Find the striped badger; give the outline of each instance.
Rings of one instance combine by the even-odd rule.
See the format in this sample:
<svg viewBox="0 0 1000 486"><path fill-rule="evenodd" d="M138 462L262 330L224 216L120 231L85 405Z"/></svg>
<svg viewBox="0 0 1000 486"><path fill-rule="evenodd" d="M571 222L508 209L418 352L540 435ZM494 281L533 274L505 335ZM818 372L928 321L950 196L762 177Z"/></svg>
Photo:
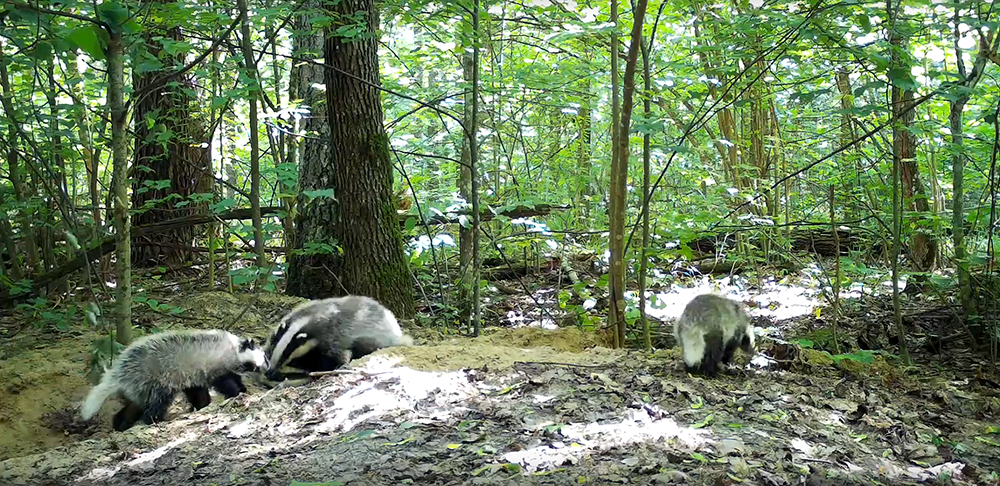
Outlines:
<svg viewBox="0 0 1000 486"><path fill-rule="evenodd" d="M335 370L352 360L363 357L383 347L412 344L412 338L403 334L393 313L374 299L368 297L350 295L348 296L315 300L298 306L285 316L272 334L267 345L268 367L264 377L273 382L281 381L288 375L304 375L310 372Z"/></svg>
<svg viewBox="0 0 1000 486"><path fill-rule="evenodd" d="M110 396L117 395L124 403L124 407L113 417L114 430L122 431L131 427L140 419L147 424L162 421L177 392L182 392L197 411L212 402L208 392L211 387L229 399L246 391L238 372L256 370L266 365L265 353L251 341L222 330L187 330L161 333L145 336L135 341L125 349L111 368L106 371L100 383L90 391L81 409L81 418L88 420L95 415Z"/></svg>
<svg viewBox="0 0 1000 486"><path fill-rule="evenodd" d="M739 348L752 355L754 349L754 336L748 315L739 303L720 296L707 294L698 296L688 304L675 325L675 336L681 348L686 371L716 377L720 361L728 364L732 359L735 349Z"/></svg>

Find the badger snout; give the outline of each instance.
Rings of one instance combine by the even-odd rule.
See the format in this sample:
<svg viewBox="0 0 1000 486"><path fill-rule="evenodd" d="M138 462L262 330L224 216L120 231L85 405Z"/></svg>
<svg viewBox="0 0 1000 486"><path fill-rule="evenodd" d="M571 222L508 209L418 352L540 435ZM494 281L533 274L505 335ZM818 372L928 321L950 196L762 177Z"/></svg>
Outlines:
<svg viewBox="0 0 1000 486"><path fill-rule="evenodd" d="M264 372L265 377L269 380L277 382L278 381L282 381L284 378L283 374L277 369L269 369Z"/></svg>

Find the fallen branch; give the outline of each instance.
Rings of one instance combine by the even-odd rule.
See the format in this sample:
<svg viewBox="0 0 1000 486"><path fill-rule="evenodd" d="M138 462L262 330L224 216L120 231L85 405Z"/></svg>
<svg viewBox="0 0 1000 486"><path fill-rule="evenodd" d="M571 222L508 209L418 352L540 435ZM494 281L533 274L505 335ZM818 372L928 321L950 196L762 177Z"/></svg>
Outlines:
<svg viewBox="0 0 1000 486"><path fill-rule="evenodd" d="M22 300L37 294L49 284L73 273L82 268L89 262L98 260L105 255L115 251L116 247L115 235L104 237L97 245L90 248L53 270L37 277L33 278L31 291L15 296L5 293L0 298L0 302L6 302ZM132 227L132 236L135 237L160 233L195 225L211 222L217 217L224 220L243 219L250 219L250 209L238 209L218 215L208 214L195 214L147 225ZM260 208L262 214L272 214L281 209L277 207Z"/></svg>
<svg viewBox="0 0 1000 486"><path fill-rule="evenodd" d="M544 204L540 204L532 207L526 206L518 206L514 208L498 212L488 209L481 212L481 222L489 221L494 219L498 216L504 216L513 219L548 215L551 211L566 210L571 208L568 206L556 206ZM462 215L470 217L472 212L467 210L455 213L451 213L444 215L436 215L426 218L427 225L460 224ZM406 214L402 214L398 216L401 225L405 225L406 221L412 218L420 219L418 215Z"/></svg>
<svg viewBox="0 0 1000 486"><path fill-rule="evenodd" d="M81 269L90 261L95 261L116 250L115 235L104 237L97 245L90 248L53 270L32 279L32 291L13 296L6 292L0 296L0 302L5 303L22 300L36 295L49 284L65 277ZM195 214L140 226L134 226L131 232L133 238L157 234L197 225L210 223L217 220L239 220L251 218L250 209L238 209L217 215L210 213ZM490 210L484 211L481 216L481 221L489 221L500 215L513 219L549 214L553 210L566 210L568 206L537 205L533 207L520 206L497 213ZM427 219L427 224L459 224L462 213L457 216L435 216ZM283 209L279 207L260 207L262 216L277 213ZM402 227L412 215L398 215L399 223Z"/></svg>

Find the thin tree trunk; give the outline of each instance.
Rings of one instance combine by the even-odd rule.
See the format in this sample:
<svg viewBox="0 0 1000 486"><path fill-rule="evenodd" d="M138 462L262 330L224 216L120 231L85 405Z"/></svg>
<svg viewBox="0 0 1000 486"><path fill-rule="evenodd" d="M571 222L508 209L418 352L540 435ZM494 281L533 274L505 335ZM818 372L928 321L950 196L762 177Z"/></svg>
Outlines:
<svg viewBox="0 0 1000 486"><path fill-rule="evenodd" d="M260 95L260 87L256 64L251 42L250 25L246 0L237 0L241 21L241 46L244 58L244 62L251 85L249 89L249 122L251 152L250 156L251 188L250 192L251 214L254 236L254 247L256 255L256 263L259 272L264 272L267 265L260 207L260 156L257 105ZM266 281L269 276L261 274L262 281Z"/></svg>
<svg viewBox="0 0 1000 486"><path fill-rule="evenodd" d="M4 246L4 253L10 258L7 267L0 266L0 270L5 271L13 282L18 282L23 278L17 258L17 249L13 237L13 231L6 211L0 211L0 241Z"/></svg>
<svg viewBox="0 0 1000 486"><path fill-rule="evenodd" d="M967 73L961 49L958 44L961 38L960 25L960 5L956 3L953 24L953 43L957 57L957 70L960 77L964 79L962 83L963 89L956 98L950 102L949 120L953 174L953 197L952 220L953 242L960 295L960 301L966 318L975 312L975 304L972 294L971 280L965 242L964 185L964 168L966 155L963 148L964 134L963 110L971 96L971 92L982 78L987 60L991 57L995 57L1000 38L993 39L988 43L981 39L980 48L974 63L971 73Z"/></svg>
<svg viewBox="0 0 1000 486"><path fill-rule="evenodd" d="M61 193L67 193L66 172L62 154L62 140L59 134L59 114L56 96L56 89L54 61L49 61L47 68L48 88L45 92L50 111L50 131L51 135L50 154L50 169L58 178L56 183ZM57 210L56 203L56 198L49 198L48 209L48 221L43 230L44 240L44 249L45 271L47 272L58 266L55 251L55 238L57 221L54 216ZM62 293L67 290L66 279L61 279L49 288L49 292Z"/></svg>
<svg viewBox="0 0 1000 486"><path fill-rule="evenodd" d="M629 144L630 122L634 99L636 66L642 38L642 28L647 4L647 0L637 0L633 15L633 26L623 81L623 100L619 126L614 127L619 132L614 149L616 153L611 171L610 242L611 264L609 321L613 317L617 335L616 341L619 347L624 347L626 334L624 287L625 268L624 263L625 212L629 157Z"/></svg>
<svg viewBox="0 0 1000 486"><path fill-rule="evenodd" d="M130 223L127 184L126 109L123 101L124 85L124 44L120 31L111 31L108 50L108 71L109 75L108 96L112 121L112 147L114 210L114 227L116 234L116 305L115 314L116 340L123 345L130 344L132 337L131 310L132 299Z"/></svg>
<svg viewBox="0 0 1000 486"><path fill-rule="evenodd" d="M624 298L623 294L624 276L623 255L624 239L624 190L625 185L618 159L618 145L620 112L619 49L618 14L618 0L611 0L610 22L614 27L610 44L612 104L611 147L611 162L608 216L609 216L610 234L609 308L607 328L611 338L611 345L615 348L624 346L625 342L620 342L618 330L620 322L624 322Z"/></svg>
<svg viewBox="0 0 1000 486"><path fill-rule="evenodd" d="M836 222L835 213L835 189L833 185L829 185L829 209L831 225L831 230L834 242L835 249L834 256L834 273L831 287L832 293L831 304L833 312L832 329L835 353L840 355L840 348L838 334L838 323L840 316L840 308L839 303L841 274L840 259L840 245L839 234Z"/></svg>
<svg viewBox="0 0 1000 486"><path fill-rule="evenodd" d="M39 259L37 250L35 230L31 219L23 208L27 206L30 196L25 188L19 165L18 143L20 130L18 128L20 123L15 116L15 111L13 105L13 92L7 67L8 61L0 49L0 87L2 91L0 98L5 113L9 122L7 159L9 175L16 199L22 207L21 216L22 238L25 242L24 247L26 251L26 262L29 269L38 270Z"/></svg>
<svg viewBox="0 0 1000 486"><path fill-rule="evenodd" d="M909 150L912 139L906 131L907 121L912 122L912 111L908 117L902 116L907 102L906 92L890 80L891 85L891 112L894 119L893 128L893 172L892 176L893 216L893 246L891 267L893 290L893 308L900 349L900 354L905 364L909 364L908 350L906 344L906 337L901 315L899 288L899 263L902 223L902 209L900 189L904 159L907 154L913 155ZM893 0L887 0L887 11L889 18L889 43L893 47L891 56L890 69L897 68L902 64L899 51L905 49L906 41L898 31L898 14L902 11L901 0L896 0L898 4L893 6Z"/></svg>
<svg viewBox="0 0 1000 486"><path fill-rule="evenodd" d="M642 154L643 160L642 201L642 241L640 253L640 266L638 280L639 311L642 323L643 343L647 352L652 352L652 347L649 322L646 313L646 281L648 262L647 252L649 245L649 194L651 183L651 136L647 130L643 135L643 150ZM649 55L649 50L646 43L642 43L643 83L643 116L647 123L651 116L651 73Z"/></svg>
<svg viewBox="0 0 1000 486"><path fill-rule="evenodd" d="M590 186L591 180L591 156L592 150L591 146L592 116L591 102L592 96L592 85L590 77L584 79L583 91L578 119L579 130L578 143L575 205L575 209L578 213L577 219L581 223L586 224L590 213L589 199L591 194Z"/></svg>
<svg viewBox="0 0 1000 486"><path fill-rule="evenodd" d="M479 150L476 135L478 128L478 118L480 51L480 19L479 0L474 0L474 4L472 16L473 24L473 41L472 86L472 114L468 131L470 154L470 168L472 207L473 213L472 234L473 246L472 250L473 284L473 321L474 335L478 336L481 332L482 327L481 316L481 288L478 283L480 272L480 242L481 218L478 167Z"/></svg>
<svg viewBox="0 0 1000 486"><path fill-rule="evenodd" d="M460 277L458 302L460 319L463 324L469 324L472 316L473 305L472 298L472 288L475 284L472 265L473 253L473 231L471 226L459 225L459 271ZM472 146L476 141L475 137L467 134L462 136L461 147L461 164L459 168L458 190L461 198L471 204L473 198L472 185ZM467 48L462 57L463 65L463 79L471 85L474 77L475 63L474 57ZM468 128L472 126L473 116L473 106L472 93L469 89L464 96L464 105L463 125ZM474 39L472 49L476 49Z"/></svg>

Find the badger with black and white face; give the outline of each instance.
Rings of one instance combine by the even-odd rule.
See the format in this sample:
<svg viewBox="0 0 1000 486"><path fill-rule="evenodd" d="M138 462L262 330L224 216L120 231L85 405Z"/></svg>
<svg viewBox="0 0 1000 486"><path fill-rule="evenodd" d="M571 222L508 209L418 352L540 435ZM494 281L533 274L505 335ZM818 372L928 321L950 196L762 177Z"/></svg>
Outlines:
<svg viewBox="0 0 1000 486"><path fill-rule="evenodd" d="M313 372L335 370L352 360L365 356L381 348L400 345L412 345L412 339L403 333L393 313L374 299L368 297L351 295L312 301L298 306L283 318L271 336L266 347L268 359L267 379L275 382L283 380L287 375L303 375Z"/></svg>
<svg viewBox="0 0 1000 486"><path fill-rule="evenodd" d="M686 370L690 373L698 373L708 376L714 376L718 374L719 363L730 363L735 350L739 348L752 355L754 349L754 333L748 315L741 304L726 298L709 294L698 296L688 304L675 325L675 336L682 349L682 355Z"/></svg>
<svg viewBox="0 0 1000 486"><path fill-rule="evenodd" d="M110 396L117 395L125 405L113 418L113 427L119 431L126 430L140 420L148 424L164 420L167 410L178 392L183 392L195 409L202 409L210 403L209 388L214 389L229 399L247 391L238 373L242 371L254 371L266 366L266 354L252 341L221 330L189 330L153 334L138 339L125 349L111 368L105 372L100 383L90 391L81 409L82 419L88 420L95 415Z"/></svg>

